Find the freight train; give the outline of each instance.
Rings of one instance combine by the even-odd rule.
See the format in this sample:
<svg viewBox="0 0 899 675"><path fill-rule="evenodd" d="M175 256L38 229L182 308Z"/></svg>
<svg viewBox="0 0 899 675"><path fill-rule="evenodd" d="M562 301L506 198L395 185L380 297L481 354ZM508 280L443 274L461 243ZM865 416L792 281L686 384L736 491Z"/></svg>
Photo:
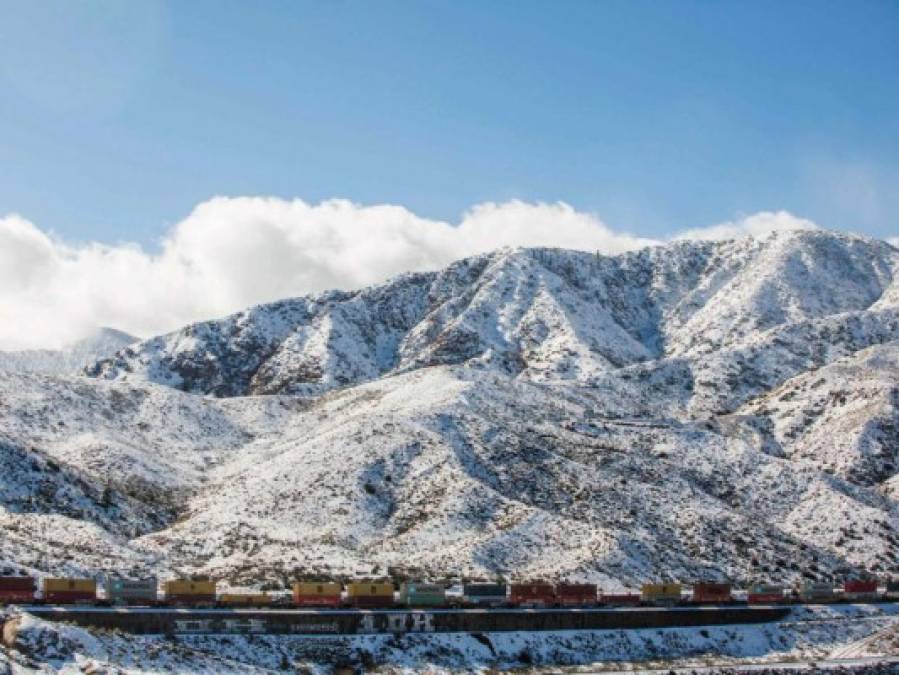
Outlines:
<svg viewBox="0 0 899 675"><path fill-rule="evenodd" d="M26 576L0 576L0 604L25 603L114 605L118 606L225 607L369 608L514 607L542 608L700 605L865 602L899 600L899 581L889 580L882 584L873 579L846 581L838 587L831 583L809 582L797 588L760 583L740 592L727 583L696 582L689 586L678 583L644 583L639 593L607 593L588 583L552 583L540 581L520 583L468 583L453 592L444 584L424 582L402 582L398 589L392 581L355 581L344 584L334 581L305 581L293 583L291 596L262 593L218 593L216 582L206 579L177 579L164 581L161 586L155 577L143 579L104 578L100 584L89 578L44 578L39 588L36 579Z"/></svg>

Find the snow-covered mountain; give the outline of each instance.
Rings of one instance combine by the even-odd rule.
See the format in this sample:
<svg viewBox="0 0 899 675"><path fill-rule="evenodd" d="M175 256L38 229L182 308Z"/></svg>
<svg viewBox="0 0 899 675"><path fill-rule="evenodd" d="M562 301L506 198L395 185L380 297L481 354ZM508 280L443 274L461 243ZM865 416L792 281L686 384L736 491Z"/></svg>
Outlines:
<svg viewBox="0 0 899 675"><path fill-rule="evenodd" d="M546 249L505 250L461 261L437 273L407 275L359 292L334 292L265 305L127 347L85 370L90 377L9 376L0 382L0 525L9 535L0 541L0 558L30 568L201 570L240 583L287 579L298 572L356 573L398 567L473 575L564 576L597 580L610 588L652 578L795 579L841 575L851 570L894 571L899 553L899 251L883 242L827 232L799 232L726 242L682 242L613 257Z"/></svg>
<svg viewBox="0 0 899 675"><path fill-rule="evenodd" d="M50 374L59 375L80 373L86 366L93 365L96 361L112 356L127 345L138 342L138 338L121 331L109 328L101 328L93 334L59 350L40 349L13 351L0 351L0 371L7 371Z"/></svg>
<svg viewBox="0 0 899 675"><path fill-rule="evenodd" d="M219 321L204 322L136 345L88 369L90 375L110 379L157 382L190 392L225 396L278 393L313 395L426 366L455 365L483 368L535 382L591 385L623 372L682 371L692 381L694 413L723 411L803 370L864 347L896 338L899 292L895 290L899 252L884 242L825 232L803 232L717 243L686 242L610 257L570 251L535 249L505 250L461 261L438 273L409 275L356 293L333 292L255 307ZM722 375L736 377L738 386L713 381ZM752 373L741 378L735 369Z"/></svg>

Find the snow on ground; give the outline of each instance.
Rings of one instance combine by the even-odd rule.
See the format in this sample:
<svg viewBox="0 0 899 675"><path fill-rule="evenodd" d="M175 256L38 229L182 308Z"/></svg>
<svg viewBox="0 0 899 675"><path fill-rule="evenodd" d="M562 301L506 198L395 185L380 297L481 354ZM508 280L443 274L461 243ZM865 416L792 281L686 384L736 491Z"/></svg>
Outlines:
<svg viewBox="0 0 899 675"><path fill-rule="evenodd" d="M407 275L358 292L332 292L264 305L132 345L87 370L92 377L0 373L0 569L94 574L119 567L163 574L206 573L236 586L283 585L300 573L384 574L389 566L424 575L548 577L596 581L611 591L658 578L788 582L894 572L899 549L899 303L899 251L879 241L827 232L802 232L729 242L682 242L611 257L549 249L504 250L460 261L437 273Z"/></svg>
<svg viewBox="0 0 899 675"><path fill-rule="evenodd" d="M609 589L634 586L661 575L686 581L703 576L747 582L760 577L792 582L862 568L881 574L890 570L899 549L899 509L878 481L896 453L887 436L898 410L888 403L897 384L885 372L877 378L859 377L878 427L834 412L814 418L833 421L830 435L846 449L841 471L831 470L832 454L816 452L807 440L827 432L820 428L800 436L779 430L780 408L765 400L712 422L604 415L602 390L534 382L464 367L441 366L419 369L309 399L276 396L215 399L185 394L163 386L15 375L0 381L0 463L4 468L0 515L10 534L0 540L0 558L28 569L92 572L117 568L206 573L242 585L287 581L298 572L383 573L389 565L416 568L430 574L545 576L592 580ZM894 363L899 345L882 345L819 370L820 378L863 372L871 361ZM800 399L821 405L803 392Z"/></svg>

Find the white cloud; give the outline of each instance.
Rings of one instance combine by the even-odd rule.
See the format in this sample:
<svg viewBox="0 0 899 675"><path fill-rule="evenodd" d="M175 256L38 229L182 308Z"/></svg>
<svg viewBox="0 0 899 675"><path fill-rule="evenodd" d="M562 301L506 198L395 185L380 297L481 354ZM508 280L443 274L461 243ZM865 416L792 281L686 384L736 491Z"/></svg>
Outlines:
<svg viewBox="0 0 899 675"><path fill-rule="evenodd" d="M389 205L362 206L343 200L330 200L316 205L273 198L216 198L203 203L168 233L158 254L149 254L136 245L71 245L55 240L16 214L0 219L0 317L0 348L59 347L105 324L142 336L172 330L192 321L224 315L253 304L331 288L354 288L378 282L400 272L438 268L458 258L508 245L553 245L614 252L640 247L653 242L613 232L595 216L578 212L564 204L530 204L518 201L478 205L465 214L459 226L422 218L402 207Z"/></svg>
<svg viewBox="0 0 899 675"><path fill-rule="evenodd" d="M899 237L896 237L892 238L888 238L886 241L896 248L899 248Z"/></svg>
<svg viewBox="0 0 899 675"><path fill-rule="evenodd" d="M458 225L422 218L398 205L361 206L344 200L329 200L316 205L273 198L216 198L202 203L166 235L159 253L151 254L135 245L70 245L51 237L18 215L0 219L0 349L62 346L106 324L144 337L171 330L194 321L221 316L257 303L333 288L354 288L378 282L400 272L438 268L458 258L504 246L555 246L615 253L659 242L613 231L595 215L579 212L565 204L527 203L519 201L480 204L467 211ZM815 226L784 212L759 214L703 230L692 230L680 236L695 238L720 238Z"/></svg>
<svg viewBox="0 0 899 675"><path fill-rule="evenodd" d="M761 212L739 219L704 228L692 229L681 232L674 238L679 239L706 240L721 240L752 236L761 237L777 231L789 231L818 229L817 225L811 221L797 217L786 211L781 210L774 212Z"/></svg>

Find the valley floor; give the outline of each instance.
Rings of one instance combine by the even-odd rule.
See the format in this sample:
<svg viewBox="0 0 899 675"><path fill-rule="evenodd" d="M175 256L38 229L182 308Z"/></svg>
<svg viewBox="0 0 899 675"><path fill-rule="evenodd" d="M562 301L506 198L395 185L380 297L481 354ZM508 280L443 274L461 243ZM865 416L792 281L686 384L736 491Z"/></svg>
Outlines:
<svg viewBox="0 0 899 675"><path fill-rule="evenodd" d="M329 672L343 668L399 672L462 672L495 669L533 669L539 672L622 672L678 669L735 672L762 667L781 670L816 662L820 668L880 668L887 673L899 664L899 608L885 605L849 606L797 608L786 621L760 625L625 631L580 631L533 633L366 635L343 637L246 636L134 636L116 632L92 631L44 621L26 614L19 616L18 636L0 654L0 671L21 675L36 673L234 673Z"/></svg>

